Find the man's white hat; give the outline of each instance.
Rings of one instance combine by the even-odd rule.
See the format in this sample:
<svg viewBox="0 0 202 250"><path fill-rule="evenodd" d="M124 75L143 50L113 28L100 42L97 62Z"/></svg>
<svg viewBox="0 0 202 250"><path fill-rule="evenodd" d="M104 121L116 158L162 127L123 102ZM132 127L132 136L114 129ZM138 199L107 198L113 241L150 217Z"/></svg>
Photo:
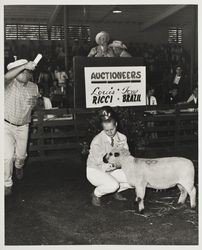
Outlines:
<svg viewBox="0 0 202 250"><path fill-rule="evenodd" d="M123 43L122 41L115 40L108 46L111 47L116 47L124 49L128 49L127 48Z"/></svg>
<svg viewBox="0 0 202 250"><path fill-rule="evenodd" d="M109 39L109 35L106 31L102 31L98 33L95 38L96 43L99 44L99 38L104 35L105 37L106 35L108 42L110 38Z"/></svg>
<svg viewBox="0 0 202 250"><path fill-rule="evenodd" d="M17 60L8 64L7 67L8 71L12 69L25 64L29 62L25 59L19 59L21 60Z"/></svg>

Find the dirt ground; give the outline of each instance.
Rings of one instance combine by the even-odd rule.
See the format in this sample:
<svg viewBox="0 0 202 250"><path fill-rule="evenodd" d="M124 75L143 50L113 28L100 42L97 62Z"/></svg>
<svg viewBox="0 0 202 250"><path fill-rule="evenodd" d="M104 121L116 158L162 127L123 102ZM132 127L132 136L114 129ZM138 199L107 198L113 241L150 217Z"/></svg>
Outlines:
<svg viewBox="0 0 202 250"><path fill-rule="evenodd" d="M116 201L110 194L102 199L103 207L93 207L90 202L90 194L94 188L88 182L85 177L85 162L81 159L79 155L71 155L68 161L61 160L56 162L38 163L28 163L25 169L25 178L20 182L15 181L14 192L10 197L6 198L5 205L5 245L78 245L95 244L153 245L198 245L198 209L194 210L190 209L189 198L185 205L176 205L179 194L179 190L175 188L159 192L151 189L147 189L145 200L145 214L141 215L137 213L137 205L134 201L135 195L133 190L127 190L122 194L129 199L126 201Z"/></svg>

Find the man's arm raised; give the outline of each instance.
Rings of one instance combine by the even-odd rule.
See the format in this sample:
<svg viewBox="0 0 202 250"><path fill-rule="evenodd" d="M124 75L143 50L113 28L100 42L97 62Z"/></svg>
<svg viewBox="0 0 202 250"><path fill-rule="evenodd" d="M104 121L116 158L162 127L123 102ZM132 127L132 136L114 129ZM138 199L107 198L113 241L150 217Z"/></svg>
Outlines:
<svg viewBox="0 0 202 250"><path fill-rule="evenodd" d="M12 69L7 72L4 77L5 83L5 85L7 85L19 74L24 70L26 69L29 70L33 71L35 69L36 65L34 62L31 61L27 63L18 67Z"/></svg>

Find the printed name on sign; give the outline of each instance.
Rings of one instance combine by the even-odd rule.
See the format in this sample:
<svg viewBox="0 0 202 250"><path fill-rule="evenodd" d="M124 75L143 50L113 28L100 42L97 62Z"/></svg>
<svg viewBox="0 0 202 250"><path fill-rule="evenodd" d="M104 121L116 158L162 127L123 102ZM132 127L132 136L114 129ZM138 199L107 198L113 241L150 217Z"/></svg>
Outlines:
<svg viewBox="0 0 202 250"><path fill-rule="evenodd" d="M141 102L141 95L139 94L137 95L123 95L123 102Z"/></svg>
<svg viewBox="0 0 202 250"><path fill-rule="evenodd" d="M111 86L111 89L109 91L101 90L100 91L100 87L96 87L91 94L93 97L92 104L100 104L98 103L104 104L108 104L112 103L114 94L115 94L115 92Z"/></svg>

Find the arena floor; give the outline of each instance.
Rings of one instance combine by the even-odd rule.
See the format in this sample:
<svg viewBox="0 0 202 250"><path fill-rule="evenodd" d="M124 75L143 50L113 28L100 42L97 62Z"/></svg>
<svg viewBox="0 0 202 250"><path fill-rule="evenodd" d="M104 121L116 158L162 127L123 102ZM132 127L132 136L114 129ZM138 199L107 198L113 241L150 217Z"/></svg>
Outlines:
<svg viewBox="0 0 202 250"><path fill-rule="evenodd" d="M85 162L77 155L72 155L68 161L61 161L45 163L28 163L25 172L25 178L20 182L15 182L15 191L10 197L6 198L5 209L5 245L68 245L105 244L144 245L194 245L198 244L198 210L191 210L189 204L189 199L183 207L176 204L179 194L178 188L173 188L162 192L154 190L148 189L146 194L145 203L145 214L140 216L137 212L137 205L134 205L134 190L125 190L124 195L129 199L126 201L115 201L111 195L104 197L102 207L93 207L90 202L90 194L94 188L85 180Z"/></svg>

